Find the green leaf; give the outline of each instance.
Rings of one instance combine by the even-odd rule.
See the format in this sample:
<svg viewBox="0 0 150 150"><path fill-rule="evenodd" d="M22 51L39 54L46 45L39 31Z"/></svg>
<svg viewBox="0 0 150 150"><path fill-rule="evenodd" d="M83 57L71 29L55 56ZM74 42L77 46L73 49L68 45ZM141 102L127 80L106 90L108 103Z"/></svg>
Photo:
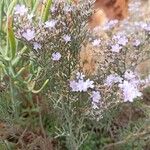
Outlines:
<svg viewBox="0 0 150 150"><path fill-rule="evenodd" d="M42 15L42 19L44 22L48 20L48 17L50 14L49 10L52 3L52 0L47 0L47 2L45 6L43 4Z"/></svg>
<svg viewBox="0 0 150 150"><path fill-rule="evenodd" d="M14 0L9 4L7 12L7 26L6 24L7 32L7 38L8 36L7 41L7 50L6 55L12 59L15 55L16 53L16 42L13 30L12 21L13 20L12 17L13 10L18 1L19 0Z"/></svg>
<svg viewBox="0 0 150 150"><path fill-rule="evenodd" d="M27 84L28 90L36 94L37 93L39 93L46 85L49 81L49 79L47 79L43 84L39 90L35 90L34 88L36 84L36 81L32 80L29 80Z"/></svg>
<svg viewBox="0 0 150 150"><path fill-rule="evenodd" d="M15 78L17 78L25 69L25 67L23 67L16 73Z"/></svg>
<svg viewBox="0 0 150 150"><path fill-rule="evenodd" d="M49 79L47 79L39 90L34 90L33 88L32 92L36 94L43 90L43 89L49 81Z"/></svg>
<svg viewBox="0 0 150 150"><path fill-rule="evenodd" d="M22 58L22 54L27 50L27 47L25 45L19 52L17 56L13 58L15 59L12 60L12 66L16 66L21 59Z"/></svg>
<svg viewBox="0 0 150 150"><path fill-rule="evenodd" d="M8 8L7 15L8 16L12 15L13 10L15 6L16 5L18 0L13 0L10 4Z"/></svg>
<svg viewBox="0 0 150 150"><path fill-rule="evenodd" d="M8 16L7 21L7 33L9 41L10 47L7 52L8 56L12 58L14 58L16 53L16 42L14 33L12 25L12 16Z"/></svg>
<svg viewBox="0 0 150 150"><path fill-rule="evenodd" d="M32 14L34 14L37 9L40 2L41 1L37 0L36 1L34 5L32 10Z"/></svg>
<svg viewBox="0 0 150 150"><path fill-rule="evenodd" d="M4 4L4 0L3 0L1 1L0 2L0 31L2 31L2 26L3 20L3 16L2 12L3 14Z"/></svg>

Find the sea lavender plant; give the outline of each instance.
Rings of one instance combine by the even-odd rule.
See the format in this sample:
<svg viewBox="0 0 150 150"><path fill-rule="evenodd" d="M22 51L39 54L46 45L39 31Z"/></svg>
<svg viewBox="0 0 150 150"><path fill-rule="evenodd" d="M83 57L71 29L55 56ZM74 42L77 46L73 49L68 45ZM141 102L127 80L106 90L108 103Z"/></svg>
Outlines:
<svg viewBox="0 0 150 150"><path fill-rule="evenodd" d="M14 17L14 21L16 37L23 42L26 46L30 48L30 58L33 63L37 64L38 69L40 67L43 73L42 80L50 80L45 89L47 92L47 94L41 98L46 100L48 103L48 100L51 108L53 106L54 111L56 111L58 115L55 119L57 123L58 133L56 137L66 136L67 143L67 147L70 149L78 149L83 143L88 134L82 133L82 129L84 126L83 122L85 117L83 112L81 116L78 112L82 111L83 107L87 101L83 102L78 102L81 101L83 96L82 91L86 92L88 88L93 88L93 82L88 79L85 82L83 79L79 79L78 84L78 89L76 90L70 80L71 87L69 87L69 80L71 79L73 71L79 68L78 63L79 57L79 53L81 46L85 41L87 37L87 30L88 32L87 23L88 19L91 14L92 10L92 1L80 1L78 5L73 5L72 3L55 1L53 2L49 11L49 16L46 21L41 18L36 17L30 18L26 8L21 5L17 5L15 9ZM71 91L78 91L82 93L77 96ZM40 84L41 79L37 79L35 84ZM24 11L20 8L24 7Z"/></svg>
<svg viewBox="0 0 150 150"><path fill-rule="evenodd" d="M94 36L92 32L88 32L88 19L92 12L92 7L93 1L82 0L76 5L69 1L54 1L48 0L43 7L41 15L35 13L35 10L28 9L25 5L19 4L14 8L14 15L13 22L16 39L14 38L12 24L12 17L8 17L8 33L10 42L6 54L1 50L1 56L0 63L2 70L1 77L0 88L4 89L2 94L0 95L3 100L12 99L10 108L5 104L0 106L4 106L5 110L2 114L6 115L3 120L7 120L10 112L13 119L15 114L16 123L20 123L23 127L29 125L32 129L39 125L45 144L48 136L57 140L60 140L62 145L65 138L65 148L73 150L81 149L84 142L88 140L89 130L87 129L89 125L87 122L101 122L112 108L120 104L129 102L131 103L142 96L142 91L146 86L150 84L149 77L145 79L141 79L138 73L136 73L136 68L139 63L144 60L149 59L149 48L148 50L150 28L148 22L130 22L127 20L120 22L116 20L108 22L99 32L106 32L105 37L102 34ZM97 56L98 67L97 74L93 77L88 76L81 71L85 69L80 66L79 57L80 51L88 42L93 46L93 52L98 49ZM33 149L33 143L26 149ZM26 128L20 139L25 135ZM4 112L8 109L9 113ZM96 128L92 127L92 131ZM9 99L9 93L11 98Z"/></svg>

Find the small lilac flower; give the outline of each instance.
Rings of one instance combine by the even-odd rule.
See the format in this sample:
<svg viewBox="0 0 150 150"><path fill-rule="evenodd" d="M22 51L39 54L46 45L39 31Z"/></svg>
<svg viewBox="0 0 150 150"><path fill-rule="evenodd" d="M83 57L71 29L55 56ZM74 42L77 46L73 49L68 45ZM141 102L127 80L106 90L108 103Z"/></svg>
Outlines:
<svg viewBox="0 0 150 150"><path fill-rule="evenodd" d="M114 52L119 53L122 48L123 47L118 44L113 45L111 47L111 51Z"/></svg>
<svg viewBox="0 0 150 150"><path fill-rule="evenodd" d="M122 83L122 79L119 75L115 74L111 74L108 76L107 77L105 81L105 84L108 86L112 86L112 84L117 83Z"/></svg>
<svg viewBox="0 0 150 150"><path fill-rule="evenodd" d="M133 102L135 98L143 96L142 95L142 94L138 89L138 88L133 85L135 84L130 83L130 82L125 80L125 81L122 82L124 83L119 84L120 89L122 90L124 102L129 102L127 101L132 102Z"/></svg>
<svg viewBox="0 0 150 150"><path fill-rule="evenodd" d="M51 12L55 12L57 10L54 6L52 7L51 8Z"/></svg>
<svg viewBox="0 0 150 150"><path fill-rule="evenodd" d="M115 35L114 35L112 39L116 40L117 42L120 38L125 37L125 33L126 35L125 31L121 31L123 32L119 32Z"/></svg>
<svg viewBox="0 0 150 150"><path fill-rule="evenodd" d="M126 70L125 74L124 75L125 79L130 80L132 80L136 78L135 72L134 74L131 70Z"/></svg>
<svg viewBox="0 0 150 150"><path fill-rule="evenodd" d="M88 86L86 82L84 80L80 80L77 82L78 86L78 91L80 92L84 91L82 92L86 92L88 90Z"/></svg>
<svg viewBox="0 0 150 150"><path fill-rule="evenodd" d="M112 39L115 40L119 40L117 39L121 38L121 34L119 33L115 35L114 35Z"/></svg>
<svg viewBox="0 0 150 150"><path fill-rule="evenodd" d="M144 22L140 22L140 24L139 24L142 29L145 29L147 26L148 25Z"/></svg>
<svg viewBox="0 0 150 150"><path fill-rule="evenodd" d="M89 79L85 81L83 80L79 80L78 83L78 91L80 92L84 91L82 92L86 92L88 89L89 88L94 88L93 82L94 84L94 82L89 80Z"/></svg>
<svg viewBox="0 0 150 150"><path fill-rule="evenodd" d="M98 91L92 91L92 96L91 94L92 102L96 103L100 103L99 102L101 98L100 92Z"/></svg>
<svg viewBox="0 0 150 150"><path fill-rule="evenodd" d="M128 81L135 87L139 87L140 84L141 86L141 81L138 75L139 74L136 74L130 70L127 70L124 75L124 78Z"/></svg>
<svg viewBox="0 0 150 150"><path fill-rule="evenodd" d="M85 92L89 89L87 88L94 88L93 82L94 84L94 82L89 80L89 79L85 81L81 79L80 79L77 81L72 80L74 81L70 81L70 86L72 90L72 91L77 92L83 92L81 91Z"/></svg>
<svg viewBox="0 0 150 150"><path fill-rule="evenodd" d="M61 54L58 52L54 52L52 55L52 60L57 61L59 61L61 57Z"/></svg>
<svg viewBox="0 0 150 150"><path fill-rule="evenodd" d="M144 29L149 32L150 32L150 25L147 25Z"/></svg>
<svg viewBox="0 0 150 150"><path fill-rule="evenodd" d="M87 78L86 83L88 87L89 88L93 89L94 87L94 81L92 81L88 79Z"/></svg>
<svg viewBox="0 0 150 150"><path fill-rule="evenodd" d="M140 45L141 44L140 40L136 40L133 42L133 46L137 46L136 47Z"/></svg>
<svg viewBox="0 0 150 150"><path fill-rule="evenodd" d="M118 39L118 44L125 46L127 44L128 40L125 36L122 37Z"/></svg>
<svg viewBox="0 0 150 150"><path fill-rule="evenodd" d="M77 82L73 80L74 81L70 81L70 88L71 88L73 92L78 92L78 83Z"/></svg>
<svg viewBox="0 0 150 150"><path fill-rule="evenodd" d="M45 28L54 28L57 22L57 20L53 20L55 19L48 21L45 22Z"/></svg>
<svg viewBox="0 0 150 150"><path fill-rule="evenodd" d="M95 39L92 43L93 46L99 46L99 45L101 41L100 39Z"/></svg>
<svg viewBox="0 0 150 150"><path fill-rule="evenodd" d="M40 46L42 45L36 42L34 42L33 45L35 50L41 49L42 46Z"/></svg>
<svg viewBox="0 0 150 150"><path fill-rule="evenodd" d="M113 37L114 40L119 44L123 46L125 46L127 44L128 40L126 36L125 37L125 32L123 31L124 32L119 32L115 35Z"/></svg>
<svg viewBox="0 0 150 150"><path fill-rule="evenodd" d="M66 6L63 8L64 12L71 12L72 10L72 8L68 6Z"/></svg>
<svg viewBox="0 0 150 150"><path fill-rule="evenodd" d="M118 22L118 20L110 20L110 21L105 24L104 23L103 30L108 30L114 27L115 27Z"/></svg>
<svg viewBox="0 0 150 150"><path fill-rule="evenodd" d="M64 35L63 38L67 44L69 41L71 41L71 37L68 35Z"/></svg>
<svg viewBox="0 0 150 150"><path fill-rule="evenodd" d="M26 5L18 5L20 4L16 5L14 14L22 16L28 12L28 9L24 6Z"/></svg>
<svg viewBox="0 0 150 150"><path fill-rule="evenodd" d="M28 41L32 40L33 38L34 40L35 35L35 31L30 29L27 29L26 32L25 32L21 35Z"/></svg>

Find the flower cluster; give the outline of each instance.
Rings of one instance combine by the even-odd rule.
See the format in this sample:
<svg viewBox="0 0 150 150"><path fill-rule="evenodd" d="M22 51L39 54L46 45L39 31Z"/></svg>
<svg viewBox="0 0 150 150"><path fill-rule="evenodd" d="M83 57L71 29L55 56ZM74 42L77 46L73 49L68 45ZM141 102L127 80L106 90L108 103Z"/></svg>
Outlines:
<svg viewBox="0 0 150 150"><path fill-rule="evenodd" d="M89 88L90 89L93 89L94 87L94 81L92 81L89 79L85 80L85 75L81 74L83 73L78 72L76 75L76 80L74 80L70 81L70 87L73 92L87 92ZM99 91L95 91L93 90L91 94L91 97L90 97L92 101L92 108L95 109L99 108L98 105L99 104L101 99L101 95Z"/></svg>
<svg viewBox="0 0 150 150"><path fill-rule="evenodd" d="M22 16L26 14L27 14L28 10L25 6L26 5L18 5L20 4L16 5L15 10L15 14L18 15Z"/></svg>
<svg viewBox="0 0 150 150"><path fill-rule="evenodd" d="M92 108L94 109L98 109L99 108L98 105L99 104L101 99L101 95L99 91L92 91L91 97L92 101Z"/></svg>
<svg viewBox="0 0 150 150"><path fill-rule="evenodd" d="M102 26L102 27L104 31L107 30L114 28L118 23L118 20L111 20L107 22Z"/></svg>
<svg viewBox="0 0 150 150"><path fill-rule="evenodd" d="M85 33L87 20L91 14L91 5L85 1L81 2L80 3L79 5L75 6L68 2L58 1L54 1L52 4L49 15L48 19L44 22L41 17L36 17L36 14L30 14L29 10L23 5L17 5L14 10L14 17L15 33L17 38L25 42L33 51L32 51L37 58L36 61L43 61L43 58L46 62L45 64L51 63L50 62L50 58L55 61L60 59L62 53L71 54L72 54L71 50L72 51L77 55L79 51L81 46L80 46L86 37ZM68 55L64 55L65 59L67 59ZM74 26L74 22L76 22L76 27ZM77 45L75 47L71 46L73 45Z"/></svg>
<svg viewBox="0 0 150 150"><path fill-rule="evenodd" d="M122 81L122 79L119 75L115 74L110 74L112 75L108 75L105 81L105 85L110 86L111 86L115 83L121 83Z"/></svg>
<svg viewBox="0 0 150 150"><path fill-rule="evenodd" d="M94 82L89 79L85 80L84 79L84 75L81 73L77 73L77 75L76 80L74 80L70 81L70 86L72 91L75 92L83 92L81 91L86 92L88 92L86 91L90 88L93 89L94 87Z"/></svg>
<svg viewBox="0 0 150 150"><path fill-rule="evenodd" d="M93 51L96 62L96 70L94 74L98 79L95 79L98 84L98 88L100 92L102 106L101 109L107 108L113 104L124 102L132 102L138 98L142 96L142 91L144 87L148 85L148 80L144 81L138 76L135 70L141 62L150 58L149 44L150 40L149 28L150 24L148 21L133 21L128 18L123 21L118 21L116 20L107 22L102 28L95 28L89 37L89 43L90 41L92 51Z"/></svg>
<svg viewBox="0 0 150 150"><path fill-rule="evenodd" d="M114 84L118 84L118 88L119 87L122 94L123 101L125 102L130 101L128 102L133 102L135 98L140 97L142 96L142 92L141 94L140 90L142 83L138 76L133 72L131 70L127 70L123 76L124 77L120 77L120 76L116 74L112 74L107 77L105 84L108 86L112 86Z"/></svg>

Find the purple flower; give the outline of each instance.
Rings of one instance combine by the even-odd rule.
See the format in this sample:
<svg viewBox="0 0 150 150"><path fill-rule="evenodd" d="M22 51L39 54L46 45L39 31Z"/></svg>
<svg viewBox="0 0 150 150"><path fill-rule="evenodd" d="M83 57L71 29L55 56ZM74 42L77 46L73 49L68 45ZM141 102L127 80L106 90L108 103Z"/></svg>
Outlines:
<svg viewBox="0 0 150 150"><path fill-rule="evenodd" d="M71 37L68 35L64 35L63 38L66 43L69 43L67 42L71 41Z"/></svg>
<svg viewBox="0 0 150 150"><path fill-rule="evenodd" d="M95 39L92 43L93 46L99 46L99 45L101 41L100 39Z"/></svg>
<svg viewBox="0 0 150 150"><path fill-rule="evenodd" d="M64 12L68 13L66 12L71 12L72 10L72 8L70 6L66 6L63 8Z"/></svg>
<svg viewBox="0 0 150 150"><path fill-rule="evenodd" d="M96 103L100 103L99 102L101 98L100 92L98 91L92 91L92 96L91 94L92 102Z"/></svg>
<svg viewBox="0 0 150 150"><path fill-rule="evenodd" d="M83 80L79 80L78 83L78 91L80 92L84 91L82 92L86 92L88 89L89 88L94 88L93 82L94 84L94 82L89 80L89 79L85 81Z"/></svg>
<svg viewBox="0 0 150 150"><path fill-rule="evenodd" d="M52 55L52 60L57 61L59 61L61 57L61 54L58 52L54 52Z"/></svg>
<svg viewBox="0 0 150 150"><path fill-rule="evenodd" d="M18 13L21 17L22 16L28 12L28 9L24 6L26 5L18 5L20 4L16 5L14 14L18 15Z"/></svg>
<svg viewBox="0 0 150 150"><path fill-rule="evenodd" d="M122 48L123 47L118 44L113 45L111 47L111 51L114 52L119 53Z"/></svg>
<svg viewBox="0 0 150 150"><path fill-rule="evenodd" d="M87 86L86 82L83 81L85 80L80 80L77 82L78 86L78 91L81 92L83 91L86 92L88 88L88 84Z"/></svg>
<svg viewBox="0 0 150 150"><path fill-rule="evenodd" d="M92 91L91 100L92 98L92 108L94 109L98 109L99 107L98 108L98 103L100 103L101 97L101 96L99 91Z"/></svg>
<svg viewBox="0 0 150 150"><path fill-rule="evenodd" d="M35 50L41 49L42 46L40 46L42 45L36 42L35 41L33 45Z"/></svg>
<svg viewBox="0 0 150 150"><path fill-rule="evenodd" d="M112 84L117 83L122 83L122 79L119 75L115 74L109 74L111 75L107 76L105 83L107 86L112 86Z"/></svg>
<svg viewBox="0 0 150 150"><path fill-rule="evenodd" d="M136 75L130 70L126 70L125 74L124 75L125 79L130 80L132 80L136 78Z"/></svg>
<svg viewBox="0 0 150 150"><path fill-rule="evenodd" d="M51 8L51 12L55 12L57 10L54 6L52 7Z"/></svg>
<svg viewBox="0 0 150 150"><path fill-rule="evenodd" d="M114 27L115 27L118 22L118 20L111 20L105 24L103 28L103 30L108 30Z"/></svg>
<svg viewBox="0 0 150 150"><path fill-rule="evenodd" d="M150 25L146 25L148 26L144 28L145 30L150 32Z"/></svg>
<svg viewBox="0 0 150 150"><path fill-rule="evenodd" d="M118 40L118 44L125 46L127 44L128 40L124 35L122 38L121 36Z"/></svg>
<svg viewBox="0 0 150 150"><path fill-rule="evenodd" d="M81 91L85 92L90 88L94 88L94 84L93 86L94 82L89 80L89 79L85 81L82 79L77 80L79 81L72 80L74 81L70 81L70 87L73 92L83 92Z"/></svg>
<svg viewBox="0 0 150 150"><path fill-rule="evenodd" d="M118 32L117 34L113 36L113 39L119 44L123 46L125 46L127 44L128 40L126 36L125 37L125 32Z"/></svg>
<svg viewBox="0 0 150 150"><path fill-rule="evenodd" d="M147 27L147 24L144 22L140 22L140 26L143 30L144 29Z"/></svg>
<svg viewBox="0 0 150 150"><path fill-rule="evenodd" d="M27 29L26 32L25 32L21 35L28 41L32 40L33 38L34 40L35 35L35 31L30 29Z"/></svg>
<svg viewBox="0 0 150 150"><path fill-rule="evenodd" d="M123 83L119 84L119 86L123 93L123 96L124 102L129 102L127 101L132 102L133 102L135 98L143 96L142 95L142 94L135 85L128 81L124 80Z"/></svg>
<svg viewBox="0 0 150 150"><path fill-rule="evenodd" d="M135 86L133 87L138 87L141 83L141 81L138 75L139 74L136 74L130 70L127 70L124 75L124 78L128 81L133 85Z"/></svg>
<svg viewBox="0 0 150 150"><path fill-rule="evenodd" d="M54 28L57 22L57 20L53 20L55 19L48 21L45 22L45 28Z"/></svg>
<svg viewBox="0 0 150 150"><path fill-rule="evenodd" d="M70 81L70 88L71 88L73 92L78 92L78 83L77 82L73 80L74 81Z"/></svg>
<svg viewBox="0 0 150 150"><path fill-rule="evenodd" d="M133 46L137 46L136 47L140 45L141 44L140 40L136 40L133 42Z"/></svg>
<svg viewBox="0 0 150 150"><path fill-rule="evenodd" d="M89 88L93 89L94 87L94 81L91 81L89 78L88 80L87 78L86 83L88 87Z"/></svg>

